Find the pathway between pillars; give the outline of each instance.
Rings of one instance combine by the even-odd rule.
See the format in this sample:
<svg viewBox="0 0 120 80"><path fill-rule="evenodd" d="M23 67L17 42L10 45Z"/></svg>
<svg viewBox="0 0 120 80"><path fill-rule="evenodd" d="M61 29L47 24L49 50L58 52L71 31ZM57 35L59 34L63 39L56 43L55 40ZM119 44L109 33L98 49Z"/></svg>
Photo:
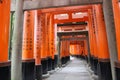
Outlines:
<svg viewBox="0 0 120 80"><path fill-rule="evenodd" d="M69 63L66 67L64 67L61 69L55 72L48 77L49 78L43 79L46 80L92 80L87 67L86 64L86 62L82 60L75 58L72 57L71 61Z"/></svg>

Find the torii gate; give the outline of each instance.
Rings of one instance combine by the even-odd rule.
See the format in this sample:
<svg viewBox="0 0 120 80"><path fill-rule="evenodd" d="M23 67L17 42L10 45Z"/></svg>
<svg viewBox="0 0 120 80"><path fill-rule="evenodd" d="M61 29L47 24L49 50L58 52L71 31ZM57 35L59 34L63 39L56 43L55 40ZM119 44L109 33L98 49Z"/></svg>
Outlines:
<svg viewBox="0 0 120 80"><path fill-rule="evenodd" d="M21 58L22 44L21 46L22 41L23 27L22 28L23 24L23 14L24 16L23 12L26 10L31 10L47 8L61 7L70 6L84 5L97 4L103 4L103 8L105 19L107 34L109 46L109 50L111 58L112 75L113 79L114 80L116 80L115 73L115 71L114 66L115 68L114 62L117 61L117 52L116 48L111 47L114 46L116 46L115 29L114 21L113 18L114 18L113 15L112 4L112 0L46 0L48 1L44 0L24 0L26 1L22 0L16 0L16 2L14 1L10 4L12 4L11 7L11 11L15 11L16 12L15 19L15 27L14 27L15 29L13 33L14 33L13 35L14 39L12 55L12 62L11 69L12 67L11 74L11 79L14 80L22 80L21 63Z"/></svg>

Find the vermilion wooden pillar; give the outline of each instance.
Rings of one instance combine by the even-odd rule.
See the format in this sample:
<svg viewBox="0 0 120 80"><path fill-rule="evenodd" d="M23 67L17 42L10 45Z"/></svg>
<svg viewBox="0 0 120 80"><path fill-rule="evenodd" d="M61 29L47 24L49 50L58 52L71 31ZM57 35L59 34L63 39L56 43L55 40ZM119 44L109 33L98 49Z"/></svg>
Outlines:
<svg viewBox="0 0 120 80"><path fill-rule="evenodd" d="M34 53L33 55L34 47L34 18L35 12L33 11L26 11L24 15L25 16L24 19L24 25L23 38L23 42L22 55L22 59L25 60L33 59L33 57Z"/></svg>
<svg viewBox="0 0 120 80"><path fill-rule="evenodd" d="M45 38L46 44L45 42L46 55L48 63L47 61L48 65L46 66L48 67L48 71L51 71L52 69L52 59L50 51L51 51L50 47L51 43L50 45L50 38L53 37L49 34L51 33L50 26L50 14L48 13L46 13L45 20L45 29L44 27L45 31L46 40Z"/></svg>
<svg viewBox="0 0 120 80"><path fill-rule="evenodd" d="M84 41L84 49L85 57L87 57L88 53L87 45L87 41L85 39Z"/></svg>
<svg viewBox="0 0 120 80"><path fill-rule="evenodd" d="M98 54L99 52L98 57L100 59L109 59L109 55L108 46L106 32L104 19L102 10L102 6L100 5L96 5L94 6L95 8L96 17L95 15L96 20L95 18L96 24L95 28L97 29L95 29L96 31L97 42L98 48ZM102 37L103 37L103 38L102 39Z"/></svg>
<svg viewBox="0 0 120 80"><path fill-rule="evenodd" d="M55 45L55 50L54 63L54 67L56 68L57 67L58 57L58 48L57 44L58 46L57 35L57 25L58 24L54 23L54 19L53 17L53 22L54 30L55 34L54 32L55 36L54 34L55 38L54 37ZM53 16L54 18L54 15Z"/></svg>
<svg viewBox="0 0 120 80"><path fill-rule="evenodd" d="M61 47L62 47L61 50L61 59L62 65L66 64L69 60L69 51L68 47L69 49L69 45L68 41L64 40L63 42L62 40ZM66 38L66 36L63 37Z"/></svg>
<svg viewBox="0 0 120 80"><path fill-rule="evenodd" d="M61 64L62 63L63 65L63 60L64 52L64 48L63 41L61 41L60 53Z"/></svg>
<svg viewBox="0 0 120 80"><path fill-rule="evenodd" d="M94 8L94 14L97 16L94 16L94 20L97 21L94 23L96 23L95 27L96 33L97 42L98 50L98 57L99 67L101 68L98 68L101 73L100 74L100 78L103 80L112 80L111 70L110 63L109 53L108 46L107 37L105 25L104 18L102 10L102 6L100 5L95 5Z"/></svg>
<svg viewBox="0 0 120 80"><path fill-rule="evenodd" d="M65 39L64 44L64 61L66 65L67 59L66 61L67 57L67 41Z"/></svg>
<svg viewBox="0 0 120 80"><path fill-rule="evenodd" d="M66 58L67 62L70 60L70 50L69 52L70 46L70 41L67 41L67 54L66 52L67 56Z"/></svg>
<svg viewBox="0 0 120 80"><path fill-rule="evenodd" d="M63 41L63 47L64 45L63 50L63 64L67 63L66 62L65 58L66 60L66 41Z"/></svg>
<svg viewBox="0 0 120 80"><path fill-rule="evenodd" d="M66 40L65 43L65 63L66 63L70 60L69 49L69 41ZM67 39L67 36L66 37Z"/></svg>
<svg viewBox="0 0 120 80"><path fill-rule="evenodd" d="M55 34L55 30L53 18L54 18L53 14L51 14L51 19L50 23L51 21L52 32L52 36L51 40L52 44L51 42L52 46L51 48L52 50L51 55L52 53L52 59L54 59L55 51L55 40L54 42Z"/></svg>
<svg viewBox="0 0 120 80"><path fill-rule="evenodd" d="M23 41L22 54L23 65L22 63L23 72L22 70L23 74L22 77L23 75L23 80L34 80L35 78L34 73L35 75L35 70L34 72L35 67L34 52L34 19L35 15L34 17L35 14L34 13L36 12L32 11L26 11L24 15L25 16L24 21L23 36Z"/></svg>
<svg viewBox="0 0 120 80"><path fill-rule="evenodd" d="M112 0L113 9L114 13L114 18L115 24L116 36L117 46L118 50L117 48L118 52L118 59L120 62L120 48L119 50L120 44L120 34L119 36L120 32L120 26L119 28L120 24L120 21L119 16L120 18L120 13L119 0Z"/></svg>
<svg viewBox="0 0 120 80"><path fill-rule="evenodd" d="M0 56L1 54L0 59L0 79L5 80L10 80L10 62L8 62L8 49L9 35L9 30L10 16L10 0L5 1L7 0L2 0L0 3Z"/></svg>
<svg viewBox="0 0 120 80"><path fill-rule="evenodd" d="M79 56L82 58L84 58L83 45L82 41L81 43L76 45L78 45L77 51L78 49Z"/></svg>
<svg viewBox="0 0 120 80"><path fill-rule="evenodd" d="M95 25L94 19L93 18L94 14L93 14L91 9L88 10L89 20L89 26L88 24L89 28L90 44L90 49L91 59L90 57L91 69L95 72L93 73L97 74L97 70L98 56L98 51L96 39Z"/></svg>
<svg viewBox="0 0 120 80"><path fill-rule="evenodd" d="M83 59L85 59L85 57L84 46L85 46L84 41L81 41L81 45L79 46L81 46L81 50L80 53Z"/></svg>
<svg viewBox="0 0 120 80"><path fill-rule="evenodd" d="M93 30L92 24L93 26L92 15L92 10L90 8L88 11L89 20L88 23L89 33L90 39L89 37L90 47L90 53L92 58L93 54L93 49L94 51L92 43L93 39L93 32L92 28Z"/></svg>
<svg viewBox="0 0 120 80"><path fill-rule="evenodd" d="M0 33L1 37L0 42L0 52L2 56L0 57L0 61L3 62L7 62L8 60L8 44L9 40L8 42L9 38L9 27L10 13L10 0L6 1L1 1L0 4L0 12L1 10L0 15L0 19L1 17L0 22Z"/></svg>
<svg viewBox="0 0 120 80"><path fill-rule="evenodd" d="M41 13L39 20L40 19L39 23L40 21L41 30L40 28L41 33L40 31L41 37L41 46L40 44L41 48L41 60L42 68L42 72L43 74L47 74L48 72L48 60L47 56L48 58L46 49L47 47L47 41L46 36L47 38L46 31L46 18L47 20L46 15L45 13Z"/></svg>
<svg viewBox="0 0 120 80"><path fill-rule="evenodd" d="M62 43L61 48L62 46L61 58L62 65L66 64L65 63L65 50L66 52L65 45L66 45L64 40L63 42L62 40Z"/></svg>
<svg viewBox="0 0 120 80"><path fill-rule="evenodd" d="M52 42L53 42L52 55L52 69L55 69L55 61L56 49L56 39L54 39L58 36L56 34L56 30L55 26L56 28L54 21L54 16L55 15L51 14L51 21L53 29L52 28L53 32L52 35L53 37Z"/></svg>
<svg viewBox="0 0 120 80"><path fill-rule="evenodd" d="M120 46L120 18L119 20L120 14L120 5L119 0L112 0L113 9L114 15L115 28L116 34L117 50L118 52L118 61L114 63L117 64L115 66L116 70L116 74L117 80L120 80L120 48L119 50Z"/></svg>
<svg viewBox="0 0 120 80"><path fill-rule="evenodd" d="M36 72L35 77L37 80L42 80L42 70L41 57L41 11L39 10L35 10L35 19L34 32L34 52L35 64L36 70L35 68Z"/></svg>
<svg viewBox="0 0 120 80"><path fill-rule="evenodd" d="M50 70L54 69L55 67L55 56L54 58L55 54L55 39L54 41L55 37L55 32L54 28L55 30L54 23L54 15L53 14L49 14L48 26L50 27L48 27L49 31L49 35L48 33L49 37L48 35L49 39L49 61L51 62L49 62L51 65L51 69Z"/></svg>

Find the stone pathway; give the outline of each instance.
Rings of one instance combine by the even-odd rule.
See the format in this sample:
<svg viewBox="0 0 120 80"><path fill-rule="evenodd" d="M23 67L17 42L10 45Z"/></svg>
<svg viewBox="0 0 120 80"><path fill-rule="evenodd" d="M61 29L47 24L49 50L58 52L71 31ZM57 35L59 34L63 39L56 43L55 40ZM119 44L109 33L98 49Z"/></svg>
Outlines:
<svg viewBox="0 0 120 80"><path fill-rule="evenodd" d="M72 57L72 58L68 65L60 69L52 74L47 78L43 79L46 80L92 80L88 70L86 66L86 62L82 60L75 58Z"/></svg>

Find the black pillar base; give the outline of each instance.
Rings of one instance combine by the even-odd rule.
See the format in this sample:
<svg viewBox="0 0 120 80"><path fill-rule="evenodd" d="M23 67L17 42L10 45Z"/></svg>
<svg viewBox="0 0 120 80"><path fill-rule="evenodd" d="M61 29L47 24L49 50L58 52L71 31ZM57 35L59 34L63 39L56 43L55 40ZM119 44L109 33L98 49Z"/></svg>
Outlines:
<svg viewBox="0 0 120 80"><path fill-rule="evenodd" d="M48 71L51 71L52 69L52 58L50 57L48 57Z"/></svg>
<svg viewBox="0 0 120 80"><path fill-rule="evenodd" d="M57 68L58 56L59 55L55 55L55 58L54 62L55 68Z"/></svg>
<svg viewBox="0 0 120 80"><path fill-rule="evenodd" d="M36 71L35 76L36 80L42 80L42 65L36 65L35 68L36 66L35 71Z"/></svg>
<svg viewBox="0 0 120 80"><path fill-rule="evenodd" d="M88 62L88 56L86 54L85 59L88 64L89 60Z"/></svg>
<svg viewBox="0 0 120 80"><path fill-rule="evenodd" d="M70 56L67 56L67 61L70 61Z"/></svg>
<svg viewBox="0 0 120 80"><path fill-rule="evenodd" d="M84 55L80 55L80 58L84 60L85 60L85 56Z"/></svg>
<svg viewBox="0 0 120 80"><path fill-rule="evenodd" d="M115 62L115 64L116 76L117 79L115 80L120 80L120 62Z"/></svg>
<svg viewBox="0 0 120 80"><path fill-rule="evenodd" d="M65 65L67 62L67 57L65 57Z"/></svg>
<svg viewBox="0 0 120 80"><path fill-rule="evenodd" d="M77 58L80 58L80 55L76 55Z"/></svg>
<svg viewBox="0 0 120 80"><path fill-rule="evenodd" d="M35 60L33 59L29 60L23 60L22 65L22 80L35 80Z"/></svg>
<svg viewBox="0 0 120 80"><path fill-rule="evenodd" d="M116 67L116 75L117 79L115 80L120 80L120 68Z"/></svg>
<svg viewBox="0 0 120 80"><path fill-rule="evenodd" d="M90 60L91 70L95 71L94 70L94 64L93 57L91 55Z"/></svg>
<svg viewBox="0 0 120 80"><path fill-rule="evenodd" d="M99 61L98 66L98 75L100 79L101 80L112 80L111 68L110 61L105 61L101 60L103 61Z"/></svg>
<svg viewBox="0 0 120 80"><path fill-rule="evenodd" d="M55 68L55 59L52 59L52 70L56 69Z"/></svg>
<svg viewBox="0 0 120 80"><path fill-rule="evenodd" d="M66 64L65 63L65 57L62 57L61 60L62 65Z"/></svg>
<svg viewBox="0 0 120 80"><path fill-rule="evenodd" d="M10 75L10 71L11 67L10 66L10 62L6 62L4 63L0 63L0 80L11 80Z"/></svg>
<svg viewBox="0 0 120 80"><path fill-rule="evenodd" d="M46 58L47 59L43 59L41 60L42 68L42 74L47 74L48 72L48 59Z"/></svg>
<svg viewBox="0 0 120 80"><path fill-rule="evenodd" d="M62 56L61 61L62 66L64 63L64 58Z"/></svg>
<svg viewBox="0 0 120 80"><path fill-rule="evenodd" d="M70 56L63 57L63 61L62 59L64 65L65 64L69 61L70 61Z"/></svg>
<svg viewBox="0 0 120 80"><path fill-rule="evenodd" d="M93 58L93 68L94 74L98 75L97 74L97 70L98 60L97 58Z"/></svg>

